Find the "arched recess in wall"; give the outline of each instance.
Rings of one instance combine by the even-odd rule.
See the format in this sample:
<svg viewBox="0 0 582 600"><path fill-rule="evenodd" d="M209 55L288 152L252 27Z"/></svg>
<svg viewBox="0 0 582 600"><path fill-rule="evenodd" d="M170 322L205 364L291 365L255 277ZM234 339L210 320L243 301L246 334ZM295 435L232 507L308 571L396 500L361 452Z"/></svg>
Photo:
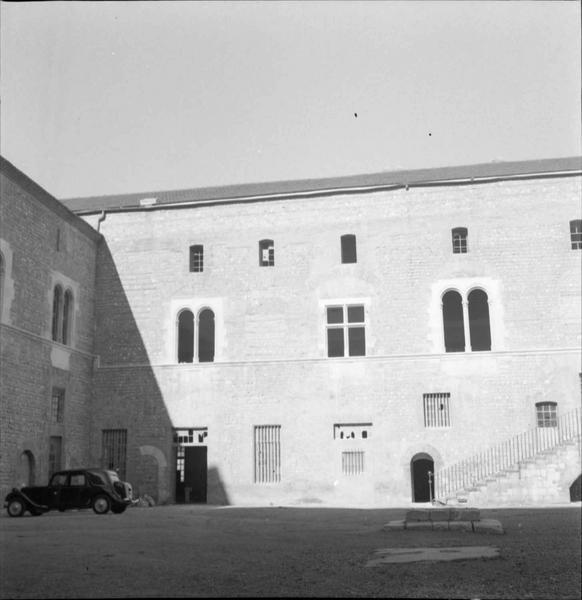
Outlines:
<svg viewBox="0 0 582 600"><path fill-rule="evenodd" d="M215 319L213 311L208 308L204 308L199 312L198 319L198 358L199 362L214 362L215 344Z"/></svg>
<svg viewBox="0 0 582 600"><path fill-rule="evenodd" d="M18 480L25 486L30 486L34 485L35 481L36 462L33 453L29 450L25 450L20 454L19 461L19 465Z"/></svg>
<svg viewBox="0 0 582 600"><path fill-rule="evenodd" d="M54 289L53 298L52 332L52 341L62 341L62 314L63 292L61 285L56 285Z"/></svg>
<svg viewBox="0 0 582 600"><path fill-rule="evenodd" d="M445 352L465 352L465 347L464 323L462 297L460 293L455 290L449 290L442 296L442 305Z"/></svg>
<svg viewBox="0 0 582 600"><path fill-rule="evenodd" d="M160 449L155 446L149 445L143 445L139 447L140 454L143 456L151 457L157 468L156 481L155 480L156 491L153 495L155 500L159 503L166 502L170 497L167 481L166 483L167 477L166 472L168 465L165 455ZM139 493L143 494L144 490L140 490ZM144 491L147 493L148 489Z"/></svg>
<svg viewBox="0 0 582 600"><path fill-rule="evenodd" d="M412 457L410 462L412 497L412 502L431 502L434 498L434 475L435 471L434 460L432 456L424 451L416 454Z"/></svg>
<svg viewBox="0 0 582 600"><path fill-rule="evenodd" d="M71 335L73 312L73 296L72 292L69 288L64 295L63 306L62 329L62 344L69 344L71 340Z"/></svg>
<svg viewBox="0 0 582 600"><path fill-rule="evenodd" d="M491 346L490 319L489 314L488 296L486 292L480 289L474 289L468 295L468 307L469 323L471 346L472 351L491 351Z"/></svg>
<svg viewBox="0 0 582 600"><path fill-rule="evenodd" d="M192 363L194 355L194 316L191 310L186 309L179 312L177 322L178 336L177 353L178 363Z"/></svg>
<svg viewBox="0 0 582 600"><path fill-rule="evenodd" d="M0 318L1 318L4 302L4 289L6 274L6 264L4 256L0 251Z"/></svg>

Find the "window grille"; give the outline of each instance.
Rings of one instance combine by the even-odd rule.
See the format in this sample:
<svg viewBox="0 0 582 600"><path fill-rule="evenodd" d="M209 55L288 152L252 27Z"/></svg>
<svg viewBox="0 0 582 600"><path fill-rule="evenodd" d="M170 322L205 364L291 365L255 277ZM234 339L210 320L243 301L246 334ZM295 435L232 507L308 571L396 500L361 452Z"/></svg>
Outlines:
<svg viewBox="0 0 582 600"><path fill-rule="evenodd" d="M582 220L571 220L570 224L571 249L582 249Z"/></svg>
<svg viewBox="0 0 582 600"><path fill-rule="evenodd" d="M328 357L341 357L346 356L346 347L348 356L365 356L365 309L363 305L344 306L333 306L327 307L327 343Z"/></svg>
<svg viewBox="0 0 582 600"><path fill-rule="evenodd" d="M64 415L64 408L65 390L61 388L54 387L52 391L51 410L51 421L54 423L62 423Z"/></svg>
<svg viewBox="0 0 582 600"><path fill-rule="evenodd" d="M275 483L281 481L281 444L280 440L281 426L279 425L254 426L254 450L255 466L254 479L255 483Z"/></svg>
<svg viewBox="0 0 582 600"><path fill-rule="evenodd" d="M467 228L459 227L452 229L452 239L453 253L467 253L468 250L467 245L467 235L468 233Z"/></svg>
<svg viewBox="0 0 582 600"><path fill-rule="evenodd" d="M357 263L356 236L353 234L346 234L341 236L341 259L343 264L350 263Z"/></svg>
<svg viewBox="0 0 582 600"><path fill-rule="evenodd" d="M548 428L557 427L557 403L553 402L541 402L536 404L537 422L537 426L541 428Z"/></svg>
<svg viewBox="0 0 582 600"><path fill-rule="evenodd" d="M190 248L190 263L189 267L191 272L203 272L204 261L203 258L203 245L191 245Z"/></svg>
<svg viewBox="0 0 582 600"><path fill-rule="evenodd" d="M127 429L111 429L109 430L102 430L102 465L104 468L117 471L120 479L124 480L126 472L127 446Z"/></svg>
<svg viewBox="0 0 582 600"><path fill-rule="evenodd" d="M275 266L274 251L274 241L265 239L259 242L259 266Z"/></svg>
<svg viewBox="0 0 582 600"><path fill-rule="evenodd" d="M431 393L427 394L423 394L424 426L427 427L450 427L450 393Z"/></svg>
<svg viewBox="0 0 582 600"><path fill-rule="evenodd" d="M62 466L61 462L62 458L62 437L58 436L51 436L49 442L49 476L55 472L61 470Z"/></svg>
<svg viewBox="0 0 582 600"><path fill-rule="evenodd" d="M365 468L364 459L364 451L346 451L342 453L342 473L345 475L358 475L364 472Z"/></svg>

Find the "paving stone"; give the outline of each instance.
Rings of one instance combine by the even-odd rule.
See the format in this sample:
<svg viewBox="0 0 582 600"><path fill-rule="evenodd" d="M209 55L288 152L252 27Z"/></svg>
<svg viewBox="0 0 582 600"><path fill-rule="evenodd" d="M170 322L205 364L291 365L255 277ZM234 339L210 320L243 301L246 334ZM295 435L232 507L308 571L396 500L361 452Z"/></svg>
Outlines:
<svg viewBox="0 0 582 600"><path fill-rule="evenodd" d="M428 520L423 521L406 521L405 526L405 530L432 530L434 524Z"/></svg>
<svg viewBox="0 0 582 600"><path fill-rule="evenodd" d="M383 564L392 563L404 563L424 561L446 561L489 558L494 558L499 557L499 548L492 546L457 546L453 547L425 548L389 548L376 550L371 560L366 563L365 567L372 567Z"/></svg>
<svg viewBox="0 0 582 600"><path fill-rule="evenodd" d="M405 526L405 521L403 520L393 520L395 521L391 521L384 525L383 529L386 530L404 530Z"/></svg>
<svg viewBox="0 0 582 600"><path fill-rule="evenodd" d="M407 522L418 521L426 521L430 520L430 510L426 509L414 509L416 510L411 510L406 513L405 519Z"/></svg>
<svg viewBox="0 0 582 600"><path fill-rule="evenodd" d="M499 520L493 519L484 519L473 522L473 530L477 533L485 533L500 534L504 534L504 530L502 525Z"/></svg>
<svg viewBox="0 0 582 600"><path fill-rule="evenodd" d="M433 530L436 531L447 531L449 528L449 522L447 521L433 521Z"/></svg>
<svg viewBox="0 0 582 600"><path fill-rule="evenodd" d="M480 513L479 509L471 508L461 508L457 509L450 509L450 521L476 521L480 520Z"/></svg>
<svg viewBox="0 0 582 600"><path fill-rule="evenodd" d="M451 513L451 509L447 508L442 508L438 509L430 509L430 520L434 522L444 521L448 521Z"/></svg>
<svg viewBox="0 0 582 600"><path fill-rule="evenodd" d="M454 531L467 531L472 532L473 530L472 521L449 521L449 530Z"/></svg>

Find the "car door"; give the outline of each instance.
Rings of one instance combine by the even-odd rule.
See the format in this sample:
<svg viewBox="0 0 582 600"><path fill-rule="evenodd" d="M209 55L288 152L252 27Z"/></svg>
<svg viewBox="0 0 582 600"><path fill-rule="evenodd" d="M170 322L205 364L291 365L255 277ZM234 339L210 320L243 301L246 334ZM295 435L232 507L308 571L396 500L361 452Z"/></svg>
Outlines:
<svg viewBox="0 0 582 600"><path fill-rule="evenodd" d="M43 504L45 504L51 509L58 509L61 505L61 493L63 488L67 482L67 473L56 473L53 474L47 487Z"/></svg>
<svg viewBox="0 0 582 600"><path fill-rule="evenodd" d="M84 506L82 500L82 494L86 487L86 478L84 473L80 471L78 472L74 471L70 472L66 482L61 488L60 495L61 493L59 507L62 511L64 509L81 508Z"/></svg>

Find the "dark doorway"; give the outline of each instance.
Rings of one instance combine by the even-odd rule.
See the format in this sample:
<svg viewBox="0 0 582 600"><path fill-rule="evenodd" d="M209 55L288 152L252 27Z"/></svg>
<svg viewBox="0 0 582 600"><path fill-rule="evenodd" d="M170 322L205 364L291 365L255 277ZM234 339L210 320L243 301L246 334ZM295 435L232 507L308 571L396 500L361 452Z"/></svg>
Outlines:
<svg viewBox="0 0 582 600"><path fill-rule="evenodd" d="M411 461L412 498L414 502L430 502L434 497L434 462L431 456L425 453L421 453L414 456ZM429 485L429 472L431 473Z"/></svg>
<svg viewBox="0 0 582 600"><path fill-rule="evenodd" d="M186 446L179 448L177 469L176 476L176 503L206 503L207 499L207 446Z"/></svg>

